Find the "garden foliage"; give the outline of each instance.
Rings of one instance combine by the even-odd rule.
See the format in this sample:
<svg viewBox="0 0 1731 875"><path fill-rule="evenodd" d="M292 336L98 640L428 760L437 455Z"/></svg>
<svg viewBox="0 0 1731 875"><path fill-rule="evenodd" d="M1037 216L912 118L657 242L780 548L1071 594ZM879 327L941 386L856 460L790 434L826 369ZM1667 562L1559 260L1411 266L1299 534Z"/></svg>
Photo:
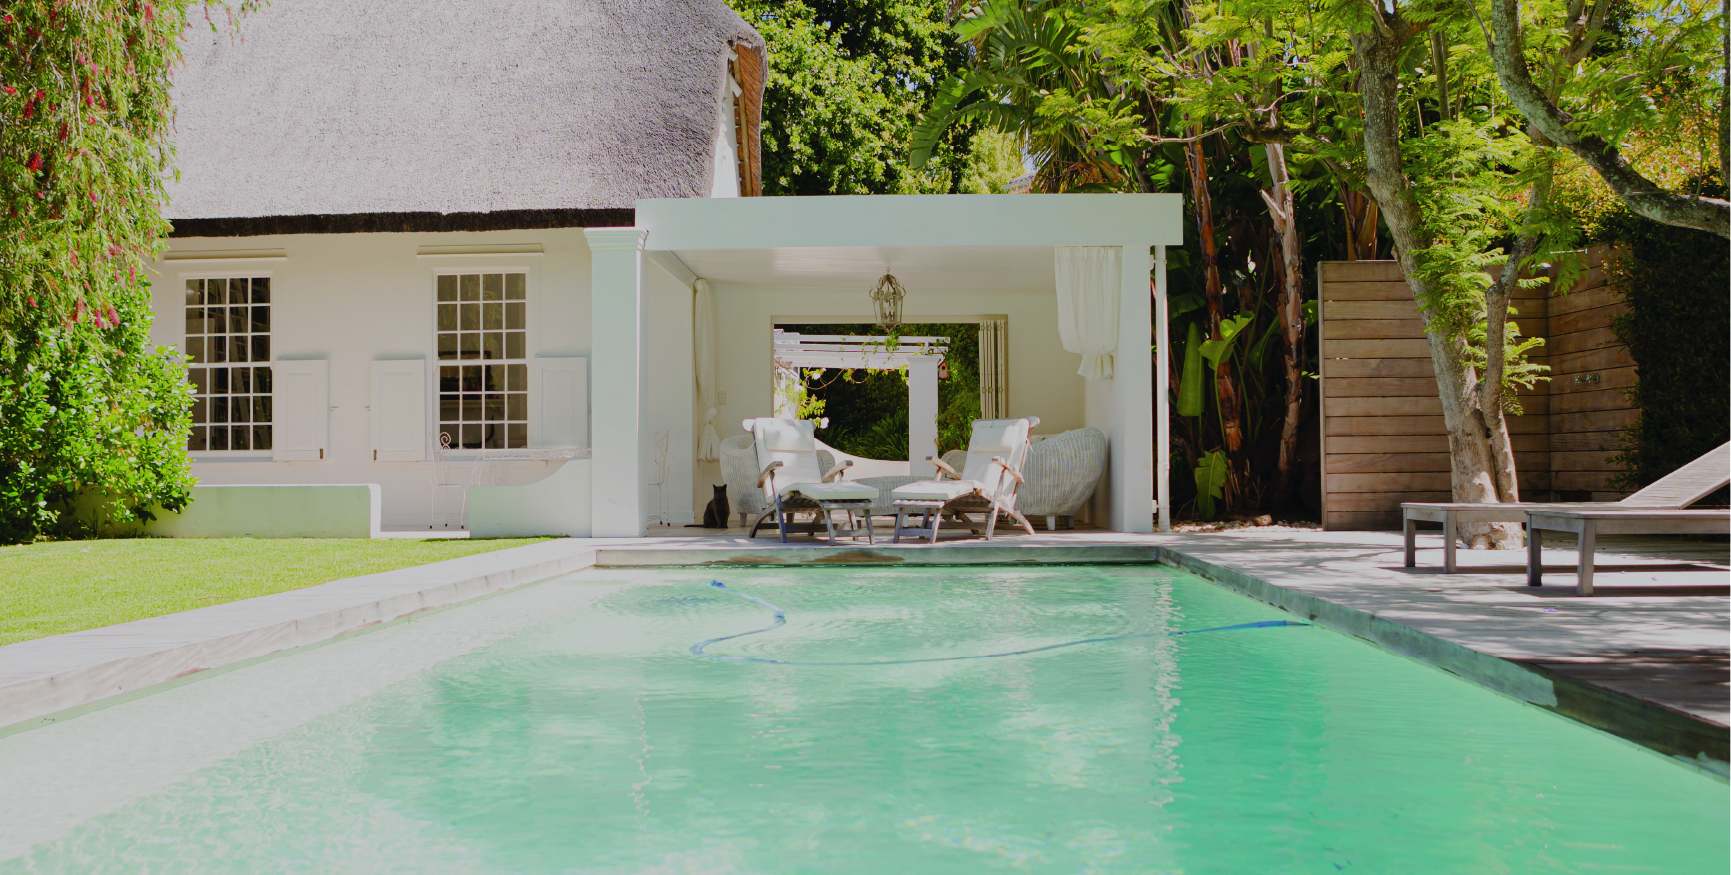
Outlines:
<svg viewBox="0 0 1731 875"><path fill-rule="evenodd" d="M1514 388L1544 377L1524 355L1537 344L1504 316L1512 286L1572 285L1585 229L1556 182L1584 168L1579 152L1536 133L1508 96L1482 8L1447 0L1354 4L1320 0L1100 0L975 0L958 4L955 31L969 42L972 65L946 81L914 132L913 164L934 156L954 126L977 125L1014 134L1036 162L1035 189L1043 191L1182 191L1187 197L1185 248L1171 254L1171 335L1154 341L1173 345L1174 465L1187 464L1196 477L1173 476L1174 499L1201 514L1252 511L1291 500L1272 489L1274 412L1295 406L1292 371L1278 368L1274 329L1296 333L1291 308L1277 308L1280 222L1263 209L1259 194L1279 180L1268 161L1283 160L1291 173L1306 288L1313 289L1316 261L1397 256L1408 271L1449 385L1438 389L1450 416L1456 491L1474 492L1491 473L1513 498L1514 466L1503 422ZM1524 27L1521 58L1549 99L1576 117L1580 130L1616 147L1630 167L1673 193L1710 193L1726 172L1721 5L1710 1L1498 0ZM1314 363L1314 333L1303 353ZM1526 270L1496 270L1506 260Z"/></svg>
<svg viewBox="0 0 1731 875"><path fill-rule="evenodd" d="M1731 385L1731 281L1725 240L1707 232L1669 227L1624 211L1604 222L1604 234L1618 245L1606 265L1607 282L1622 295L1629 311L1613 320L1613 330L1636 362L1638 383L1631 393L1641 419L1626 432L1625 450L1618 458L1627 471L1619 485L1631 489L1648 484L1731 439L1731 401L1725 388Z"/></svg>
<svg viewBox="0 0 1731 875"><path fill-rule="evenodd" d="M1005 138L988 134L977 141L972 127L947 133L932 164L916 171L905 159L912 125L931 103L935 84L967 64L961 42L944 21L950 0L729 0L730 5L757 29L767 40L770 70L764 98L762 132L764 195L803 195L917 193L989 193L1023 172L1020 152Z"/></svg>
<svg viewBox="0 0 1731 875"><path fill-rule="evenodd" d="M191 0L21 0L0 5L0 541L14 542L137 521L153 506L175 509L187 503L191 482L184 447L188 424L183 357L150 345L149 285L144 271L170 228L161 217L162 175L171 169L169 81L188 14L204 15L209 8Z"/></svg>

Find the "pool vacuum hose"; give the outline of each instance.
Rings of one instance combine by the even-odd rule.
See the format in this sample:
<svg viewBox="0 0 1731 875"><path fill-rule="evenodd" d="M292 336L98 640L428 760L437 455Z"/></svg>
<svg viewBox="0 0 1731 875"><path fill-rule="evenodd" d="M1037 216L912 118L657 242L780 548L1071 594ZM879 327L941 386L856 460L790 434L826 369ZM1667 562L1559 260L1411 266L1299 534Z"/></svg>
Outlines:
<svg viewBox="0 0 1731 875"><path fill-rule="evenodd" d="M871 661L795 661L743 656L729 656L706 653L705 648L716 643L771 631L786 625L784 610L760 598L730 588L719 581L711 581L710 585L764 607L774 614L774 623L760 629L709 639L692 645L691 652L700 657L732 662L800 666L875 666L990 659L1018 656L1088 644L1104 643L1143 638L1174 637L1204 633L1290 626L1307 626L1311 624L1282 620L1263 621L1202 629L1168 632L1149 632L1080 639L1033 648L988 654Z"/></svg>

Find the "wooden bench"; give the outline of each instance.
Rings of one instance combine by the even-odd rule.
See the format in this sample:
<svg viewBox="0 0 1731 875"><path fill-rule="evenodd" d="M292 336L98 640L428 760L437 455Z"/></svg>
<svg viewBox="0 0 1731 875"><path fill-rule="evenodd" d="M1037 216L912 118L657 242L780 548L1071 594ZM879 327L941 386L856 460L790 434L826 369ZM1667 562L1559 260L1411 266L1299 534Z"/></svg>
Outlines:
<svg viewBox="0 0 1731 875"><path fill-rule="evenodd" d="M1527 585L1541 586L1542 568L1541 547L1543 531L1572 532L1578 537L1578 549L1576 595L1593 596L1593 567L1596 538L1598 534L1731 534L1731 510L1580 509L1534 508L1527 511Z"/></svg>

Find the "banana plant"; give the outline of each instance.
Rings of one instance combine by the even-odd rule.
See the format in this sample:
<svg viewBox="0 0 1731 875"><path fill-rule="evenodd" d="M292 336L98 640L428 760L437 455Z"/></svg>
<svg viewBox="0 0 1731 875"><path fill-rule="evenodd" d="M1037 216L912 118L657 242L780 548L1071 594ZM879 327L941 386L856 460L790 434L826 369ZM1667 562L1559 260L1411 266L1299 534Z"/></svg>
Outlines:
<svg viewBox="0 0 1731 875"><path fill-rule="evenodd" d="M1200 346L1201 354L1211 368L1217 368L1223 358L1229 354L1237 338L1253 320L1253 314L1245 313L1221 321L1221 339L1204 341Z"/></svg>
<svg viewBox="0 0 1731 875"><path fill-rule="evenodd" d="M1221 450L1216 449L1205 454L1198 460L1194 469L1194 475L1197 491L1196 500L1198 513L1203 519L1212 520L1217 512L1217 501L1223 498L1228 471L1226 456Z"/></svg>
<svg viewBox="0 0 1731 875"><path fill-rule="evenodd" d="M1189 326L1185 347L1182 375L1177 396L1176 411L1180 416L1197 417L1202 415L1204 403L1203 390L1204 386L1201 332L1199 322L1192 321Z"/></svg>

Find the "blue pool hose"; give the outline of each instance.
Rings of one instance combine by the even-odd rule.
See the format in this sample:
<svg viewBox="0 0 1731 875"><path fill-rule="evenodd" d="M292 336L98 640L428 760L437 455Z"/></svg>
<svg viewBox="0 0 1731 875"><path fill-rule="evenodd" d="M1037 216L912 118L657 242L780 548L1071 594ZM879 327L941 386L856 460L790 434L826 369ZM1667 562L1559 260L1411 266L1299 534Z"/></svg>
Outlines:
<svg viewBox="0 0 1731 875"><path fill-rule="evenodd" d="M1148 632L1081 639L1027 649L989 654L872 661L821 662L817 661L793 661L743 656L727 656L707 653L704 648L717 643L771 631L786 625L785 611L760 598L730 588L719 581L711 581L712 586L762 606L774 614L774 623L756 630L709 639L693 645L690 649L695 656L731 662L799 666L875 666L990 659L1025 655L1075 646L1145 638L1174 637L1201 633L1290 626L1307 626L1311 624L1282 620L1264 621L1201 629L1172 632Z"/></svg>

